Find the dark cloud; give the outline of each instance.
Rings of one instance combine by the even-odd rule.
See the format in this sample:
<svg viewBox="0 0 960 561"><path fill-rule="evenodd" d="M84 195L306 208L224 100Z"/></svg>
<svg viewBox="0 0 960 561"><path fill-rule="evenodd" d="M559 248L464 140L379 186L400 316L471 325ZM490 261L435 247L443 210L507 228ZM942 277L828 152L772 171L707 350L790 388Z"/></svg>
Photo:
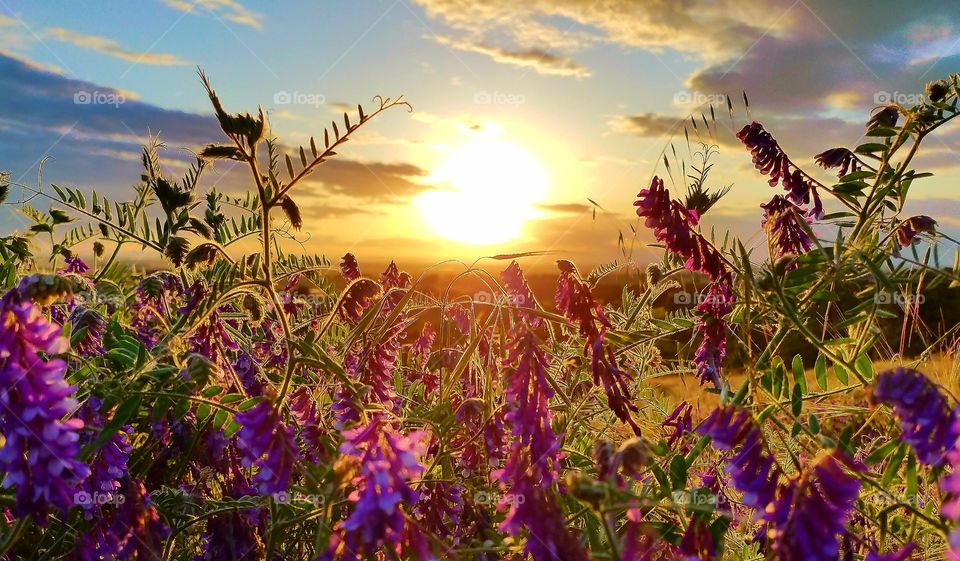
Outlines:
<svg viewBox="0 0 960 561"><path fill-rule="evenodd" d="M194 159L193 153L205 144L222 142L223 138L216 120L213 116L165 109L137 100L133 95L117 89L66 77L10 55L0 53L0 88L4 93L0 109L0 128L5 139L0 145L0 170L10 170L13 180L33 185L41 159L48 158L43 169L43 184L56 183L99 192L113 198L129 196L128 188L139 181L141 173L140 154L149 131L160 136L168 147L162 155L168 175L177 176ZM343 195L363 202L404 200L424 190L416 181L426 175L425 170L408 163L365 162L338 157L322 165L301 188L302 198L313 203L301 205L305 218L331 218L378 211L358 205L315 203L310 199L332 194ZM240 193L251 187L245 166L232 162L216 162L201 184L206 188L214 186L226 192Z"/></svg>
<svg viewBox="0 0 960 561"><path fill-rule="evenodd" d="M466 39L458 39L442 36L430 36L433 40L457 50L485 55L497 62L525 68L531 68L539 74L577 77L584 78L591 76L590 70L568 58L551 53L543 47L530 47L518 50L512 50L494 46Z"/></svg>
<svg viewBox="0 0 960 561"><path fill-rule="evenodd" d="M558 203L556 204L540 204L534 205L538 208L549 212L573 214L588 212L592 207L586 204L578 203Z"/></svg>
<svg viewBox="0 0 960 561"><path fill-rule="evenodd" d="M336 159L322 164L314 174L310 176L305 187L312 185L322 186L326 191L354 198L372 201L396 201L409 198L430 188L415 181L427 175L427 171L411 163L364 162L356 160Z"/></svg>

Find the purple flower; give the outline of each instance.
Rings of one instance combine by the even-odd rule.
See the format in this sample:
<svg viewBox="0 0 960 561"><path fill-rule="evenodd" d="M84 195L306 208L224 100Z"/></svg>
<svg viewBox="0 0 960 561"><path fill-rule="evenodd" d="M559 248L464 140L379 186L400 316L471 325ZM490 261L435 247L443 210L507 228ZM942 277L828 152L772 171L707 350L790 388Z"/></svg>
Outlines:
<svg viewBox="0 0 960 561"><path fill-rule="evenodd" d="M508 355L504 364L512 367L506 377L506 391L507 411L504 419L510 426L515 439L506 466L494 476L505 482L509 482L519 475L514 470L525 471L524 476L533 478L536 483L548 486L556 480L560 453L560 443L551 426L551 413L547 404L554 394L547 378L548 358L545 352L540 348L535 335L527 329L521 329L508 342Z"/></svg>
<svg viewBox="0 0 960 561"><path fill-rule="evenodd" d="M839 169L837 176L841 178L849 173L859 171L860 167L860 162L850 150L842 147L827 150L815 156L815 162L825 169Z"/></svg>
<svg viewBox="0 0 960 561"><path fill-rule="evenodd" d="M57 271L57 274L61 275L68 274L74 274L81 275L90 271L90 267L80 258L75 256L65 258L65 266Z"/></svg>
<svg viewBox="0 0 960 561"><path fill-rule="evenodd" d="M81 306L76 306L71 313L70 318L72 326L72 332L76 340L73 346L74 350L80 355L86 357L102 354L104 350L102 345L103 337L106 331L107 322L103 315L94 309ZM75 336L83 330L82 335L77 338Z"/></svg>
<svg viewBox="0 0 960 561"><path fill-rule="evenodd" d="M764 517L768 525L768 538L773 558L784 561L834 561L838 559L839 547L838 535L844 533L847 520L853 509L860 487L860 482L845 471L842 466L845 460L837 453L822 456L812 467L805 469L799 477L791 481L780 490L777 500L768 507Z"/></svg>
<svg viewBox="0 0 960 561"><path fill-rule="evenodd" d="M630 395L629 383L632 379L631 375L620 369L613 351L604 344L604 337L607 330L611 325L601 306L595 299L590 289L581 279L574 264L565 260L559 260L557 264L560 271L555 298L557 309L570 321L576 325L579 333L584 339L584 353L589 354L594 385L602 384L608 401L608 405L620 420L629 424L636 433L640 434L640 428L633 419L631 413L639 410Z"/></svg>
<svg viewBox="0 0 960 561"><path fill-rule="evenodd" d="M928 216L922 215L918 215L909 218L901 222L897 227L895 231L895 236L900 247L906 247L914 243L921 233L935 234L936 230L937 222Z"/></svg>
<svg viewBox="0 0 960 561"><path fill-rule="evenodd" d="M720 388L721 365L726 353L727 331L728 327L724 318L733 308L734 299L730 286L730 278L726 278L712 282L708 290L706 297L697 307L698 316L697 331L702 337L702 341L695 354L693 362L697 369L697 373L702 385L709 381Z"/></svg>
<svg viewBox="0 0 960 561"><path fill-rule="evenodd" d="M468 312L465 307L459 304L455 304L446 310L446 315L460 334L467 335L471 333L471 321Z"/></svg>
<svg viewBox="0 0 960 561"><path fill-rule="evenodd" d="M317 406L313 396L307 386L300 386L290 394L290 412L300 428L300 437L306 446L306 455L311 462L318 463L324 450L322 441L323 433L319 425Z"/></svg>
<svg viewBox="0 0 960 561"><path fill-rule="evenodd" d="M696 212L686 208L679 201L671 200L669 191L665 188L662 179L655 176L649 188L640 191L634 204L637 208L638 216L645 218L645 225L653 230L656 239L664 244L667 250L685 258L685 266L688 270L701 272L710 276L714 280L726 274L726 267L719 253L704 237L690 229L700 221Z"/></svg>
<svg viewBox="0 0 960 561"><path fill-rule="evenodd" d="M786 255L800 255L809 251L813 244L811 239L806 230L800 221L805 220L803 211L793 203L780 195L775 195L767 204L760 204L764 211L762 222L770 247L776 251L771 251L777 258Z"/></svg>
<svg viewBox="0 0 960 561"><path fill-rule="evenodd" d="M117 497L121 488L121 482L128 474L127 462L132 449L128 437L133 431L132 427L125 425L108 439L94 454L90 460L90 475L82 482L82 489L78 497L84 500L78 501L85 512L85 517L92 518L94 511L99 510L103 503ZM92 433L85 434L81 441L85 446L103 429L104 421L100 411L101 403L98 398L92 397L82 406L80 416L88 429L93 429Z"/></svg>
<svg viewBox="0 0 960 561"><path fill-rule="evenodd" d="M901 432L901 439L909 444L915 451L919 461L929 465L938 466L944 463L947 452L953 448L957 440L956 416L949 406L946 399L933 382L921 373L911 369L900 367L879 373L872 394L872 400L876 403L883 403L891 406L900 420Z"/></svg>
<svg viewBox="0 0 960 561"><path fill-rule="evenodd" d="M813 202L814 207L808 211L808 215L821 219L823 212L822 202L813 183L809 181L800 169L795 166L781 148L775 139L766 131L760 123L754 121L743 128L736 136L750 150L755 168L762 174L769 176L768 184L773 187L779 184L787 191L787 198L798 205L803 205Z"/></svg>
<svg viewBox="0 0 960 561"><path fill-rule="evenodd" d="M420 335L411 346L411 354L417 364L420 368L424 367L429 359L432 347L435 341L437 334L429 322L425 322Z"/></svg>
<svg viewBox="0 0 960 561"><path fill-rule="evenodd" d="M352 253L346 253L342 258L339 268L342 276L348 281L354 281L361 276L360 268L356 258Z"/></svg>
<svg viewBox="0 0 960 561"><path fill-rule="evenodd" d="M713 559L717 556L718 550L717 544L714 540L709 528L708 521L705 517L695 515L688 525L679 545L679 552L684 561L709 561Z"/></svg>
<svg viewBox="0 0 960 561"><path fill-rule="evenodd" d="M340 300L340 304L337 312L340 317L346 321L354 323L360 320L365 310L370 307L374 299L378 297L383 293L380 285L374 281L369 279L360 278L351 282L345 290Z"/></svg>
<svg viewBox="0 0 960 561"><path fill-rule="evenodd" d="M179 309L176 303L184 297L185 291L178 276L168 272L158 272L142 280L138 285L135 298L131 306L131 315L130 326L136 333L137 337L149 350L155 345L163 334L168 331L166 318Z"/></svg>
<svg viewBox="0 0 960 561"><path fill-rule="evenodd" d="M512 261L510 265L501 273L501 279L504 287L509 297L511 305L517 308L536 308L536 301L532 291L520 267L516 261ZM542 325L542 318L538 316L522 310L517 311L531 327L535 329Z"/></svg>
<svg viewBox="0 0 960 561"><path fill-rule="evenodd" d="M464 490L463 486L445 481L437 481L423 484L418 490L420 497L414 508L414 515L419 524L423 526L435 535L443 536L457 541L463 533L463 529L461 525L461 516L463 512L464 504L463 494Z"/></svg>
<svg viewBox="0 0 960 561"><path fill-rule="evenodd" d="M155 560L161 558L163 539L169 535L169 529L160 519L143 484L136 480L129 480L126 484L123 499L109 516L100 519L94 528L81 536L77 544L77 555L84 561L95 561L114 559L119 561L132 560Z"/></svg>
<svg viewBox="0 0 960 561"><path fill-rule="evenodd" d="M722 450L731 450L738 446L741 450L729 459L726 470L735 489L743 494L742 502L746 506L762 513L773 500L781 471L776 465L773 457L764 451L761 433L747 410L733 407L719 407L697 428L698 434L710 436L715 447Z"/></svg>
<svg viewBox="0 0 960 561"><path fill-rule="evenodd" d="M866 556L865 561L905 561L911 557L911 554L915 548L915 543L909 543L900 549L886 554L881 554L875 551L870 551Z"/></svg>
<svg viewBox="0 0 960 561"><path fill-rule="evenodd" d="M243 461L244 467L256 466L257 472L254 478L260 493L265 494L279 493L287 490L293 467L298 460L299 454L295 440L293 427L286 426L282 421L278 412L271 401L265 399L249 410L236 414L236 422L241 425L238 435L238 444L244 456Z"/></svg>
<svg viewBox="0 0 960 561"><path fill-rule="evenodd" d="M66 512L74 503L79 484L89 473L88 467L78 459L80 431L84 425L80 418L63 419L72 413L76 405L71 397L75 388L65 382L66 363L62 359L40 357L65 352L68 343L61 335L60 327L47 321L38 307L23 296L37 291L36 287L44 282L42 276L23 278L18 288L9 291L0 301L0 429L5 439L0 452L0 470L6 474L2 484L6 488L17 488L13 511L16 516L33 516L38 523L44 524L50 508Z"/></svg>
<svg viewBox="0 0 960 561"><path fill-rule="evenodd" d="M680 441L687 434L693 431L692 418L692 407L688 402L683 401L663 420L662 425L669 433L667 437L668 446L673 446Z"/></svg>
<svg viewBox="0 0 960 561"><path fill-rule="evenodd" d="M418 458L423 454L420 432L403 437L379 417L375 417L368 425L344 432L345 441L340 448L341 453L354 459L360 467L352 482L355 489L348 497L354 506L349 516L337 524L327 554L320 559L341 559L345 561L356 561L373 555L383 547L392 548L400 558L432 559L416 526L409 521L403 507L409 507L418 503L419 495L410 485L411 480L418 477L423 470Z"/></svg>

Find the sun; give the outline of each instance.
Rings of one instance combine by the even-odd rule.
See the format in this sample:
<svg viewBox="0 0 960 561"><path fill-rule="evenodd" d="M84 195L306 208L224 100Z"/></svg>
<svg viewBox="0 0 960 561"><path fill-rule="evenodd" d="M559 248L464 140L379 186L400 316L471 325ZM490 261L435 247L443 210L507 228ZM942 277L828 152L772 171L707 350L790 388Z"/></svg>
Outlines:
<svg viewBox="0 0 960 561"><path fill-rule="evenodd" d="M479 245L492 245L518 239L526 221L537 215L534 204L542 200L548 189L549 177L541 163L525 149L515 143L495 138L486 138L472 141L461 146L433 171L427 181L437 185L439 189L423 193L414 202L421 209L425 223L439 236L450 241Z"/></svg>

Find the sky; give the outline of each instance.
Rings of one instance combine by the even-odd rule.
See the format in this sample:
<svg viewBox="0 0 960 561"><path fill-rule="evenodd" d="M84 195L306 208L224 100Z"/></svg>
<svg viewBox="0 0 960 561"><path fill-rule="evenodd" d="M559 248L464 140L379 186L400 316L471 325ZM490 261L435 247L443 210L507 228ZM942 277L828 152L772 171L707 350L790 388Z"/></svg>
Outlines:
<svg viewBox="0 0 960 561"><path fill-rule="evenodd" d="M164 139L168 175L179 174L202 145L223 141L196 70L203 68L229 111L267 111L273 136L294 151L348 110L355 119L358 102L370 112L374 96L403 97L413 110L394 109L365 124L345 146L292 194L304 215L304 227L291 242L334 259L351 250L364 262L383 263L393 259L414 268L446 259L467 260L499 253L542 251L589 266L622 257L621 234L635 262L657 258L643 227L632 244L637 221L631 203L653 174L668 175L660 155L677 151L679 160L695 164L699 138L718 146L708 186L733 188L703 220L707 227L741 236L750 246L763 247L759 205L773 194L732 134L752 118L764 123L794 160L826 182L832 174L814 167L811 156L830 147L859 145L870 109L893 100L910 106L926 82L960 71L960 14L954 2L738 0L376 0L328 1L172 0L55 2L0 0L0 167L20 183L36 185L41 161L42 180L123 199L140 177L139 149L151 133ZM930 140L916 167L935 174L914 186L910 211L931 215L949 232L960 228L960 133L953 126ZM218 162L200 186L239 194L252 187L242 169ZM717 115L709 135L686 124L713 106ZM4 231L23 227L25 220L8 207L0 213ZM678 167L671 167L673 190L685 189ZM689 151L683 132L685 123L692 138ZM727 95L736 109L727 113Z"/></svg>

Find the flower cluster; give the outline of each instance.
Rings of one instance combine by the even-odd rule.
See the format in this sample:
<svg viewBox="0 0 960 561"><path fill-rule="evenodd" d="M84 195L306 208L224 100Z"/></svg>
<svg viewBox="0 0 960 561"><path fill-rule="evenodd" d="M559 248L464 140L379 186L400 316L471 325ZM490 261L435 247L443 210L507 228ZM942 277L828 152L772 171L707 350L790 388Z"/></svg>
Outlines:
<svg viewBox="0 0 960 561"><path fill-rule="evenodd" d="M895 229L894 234L898 244L902 248L907 247L914 243L921 233L934 234L936 233L937 222L928 216L922 215L918 215L909 218L901 222Z"/></svg>
<svg viewBox="0 0 960 561"><path fill-rule="evenodd" d="M620 420L629 424L638 435L641 431L630 413L639 410L631 398L629 384L633 376L619 368L614 351L604 344L605 333L611 326L601 306L594 298L590 289L580 277L573 263L562 259L557 263L561 273L558 282L555 298L557 309L576 325L579 333L584 339L585 352L589 353L594 384L602 384L607 397L608 405Z"/></svg>
<svg viewBox="0 0 960 561"><path fill-rule="evenodd" d="M844 533L847 519L852 511L860 488L860 482L846 472L843 466L847 461L839 452L824 455L797 478L792 480L779 490L777 500L767 508L764 519L767 523L770 550L775 558L785 561L833 561L838 558L839 546L838 536Z"/></svg>
<svg viewBox="0 0 960 561"><path fill-rule="evenodd" d="M774 499L778 482L782 473L771 455L765 452L761 432L747 410L727 406L717 408L700 425L697 430L699 434L710 436L714 446L722 450L731 450L739 446L740 450L728 460L726 470L735 489L743 494L742 504L762 514Z"/></svg>
<svg viewBox="0 0 960 561"><path fill-rule="evenodd" d="M944 463L946 454L954 445L959 434L955 425L956 416L939 390L926 376L915 370L900 367L878 374L872 393L873 402L890 405L900 419L901 439L913 448L921 462L936 466Z"/></svg>
<svg viewBox="0 0 960 561"><path fill-rule="evenodd" d="M0 432L5 437L0 453L0 469L5 475L3 482L5 488L15 488L16 496L13 511L18 516L32 515L40 524L46 521L49 510L56 509L65 512L74 505L74 496L80 489L79 484L89 473L88 467L78 459L80 432L84 425L82 420L75 417L64 419L74 412L76 405L72 398L75 389L65 381L66 364L62 359L50 357L67 350L67 342L61 335L61 328L46 319L38 306L25 296L41 292L46 282L45 277L33 276L22 280L19 287L10 291L0 299L0 418Z"/></svg>
<svg viewBox="0 0 960 561"><path fill-rule="evenodd" d="M762 225L771 244L771 254L780 257L787 255L800 255L809 251L812 246L812 240L807 230L809 219L797 205L780 195L775 195L769 202L761 205L764 211Z"/></svg>
<svg viewBox="0 0 960 561"><path fill-rule="evenodd" d="M736 136L751 152L753 164L761 174L769 176L768 184L772 187L780 184L787 193L787 199L799 206L813 203L813 207L807 211L809 216L820 219L823 215L823 206L816 187L800 169L796 167L769 132L759 123L755 121L742 128Z"/></svg>
<svg viewBox="0 0 960 561"><path fill-rule="evenodd" d="M249 410L236 414L236 422L241 425L238 435L238 444L244 456L243 463L244 467L257 467L255 479L260 493L267 494L282 492L287 490L292 471L299 458L299 454L295 440L293 427L287 426L281 419L278 411L270 400L263 400Z"/></svg>
<svg viewBox="0 0 960 561"><path fill-rule="evenodd" d="M710 284L705 298L697 307L699 320L695 329L702 337L701 343L696 352L693 359L701 385L711 381L717 388L721 387L721 370L722 362L726 355L727 333L728 328L724 317L732 311L734 300L729 279L720 279Z"/></svg>
<svg viewBox="0 0 960 561"><path fill-rule="evenodd" d="M402 507L410 507L418 503L419 496L409 483L423 471L418 459L423 453L422 432L404 436L394 431L382 417L375 417L367 424L342 433L345 439L340 449L341 453L355 460L359 470L351 482L355 489L348 497L354 508L349 516L337 525L325 557L320 559L355 561L372 556L382 548L389 548L402 558L412 558L424 561L433 558L422 535Z"/></svg>
<svg viewBox="0 0 960 561"><path fill-rule="evenodd" d="M656 239L664 244L667 250L686 259L685 267L689 270L706 274L715 280L728 274L727 268L719 252L701 235L692 229L700 222L697 213L684 207L679 201L671 200L669 190L665 188L662 179L656 176L652 179L650 187L640 191L634 204L638 216L645 219L645 226L653 230Z"/></svg>

